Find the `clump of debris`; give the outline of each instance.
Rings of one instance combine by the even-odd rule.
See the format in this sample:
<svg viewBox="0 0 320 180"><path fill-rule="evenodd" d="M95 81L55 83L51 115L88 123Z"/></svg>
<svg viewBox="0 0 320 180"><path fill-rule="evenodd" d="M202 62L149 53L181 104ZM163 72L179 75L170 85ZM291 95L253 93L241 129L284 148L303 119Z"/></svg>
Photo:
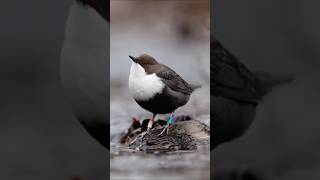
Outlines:
<svg viewBox="0 0 320 180"><path fill-rule="evenodd" d="M123 134L120 140L120 143L128 145L130 149L134 149L139 151L150 152L167 152L179 150L196 150L201 146L205 146L209 147L210 143L210 127L203 123L188 115L180 115L182 116L177 116L174 124L168 127L168 133L165 132L161 134L166 124L166 120L159 119L155 122L152 128L147 133L147 125L150 119L144 119L141 124L137 118L132 118L132 123L127 132Z"/></svg>

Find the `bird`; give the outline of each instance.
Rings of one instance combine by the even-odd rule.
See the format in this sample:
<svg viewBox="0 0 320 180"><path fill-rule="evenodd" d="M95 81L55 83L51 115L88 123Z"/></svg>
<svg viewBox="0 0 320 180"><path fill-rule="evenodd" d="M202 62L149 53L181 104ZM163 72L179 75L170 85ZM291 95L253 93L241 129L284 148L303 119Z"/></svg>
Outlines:
<svg viewBox="0 0 320 180"><path fill-rule="evenodd" d="M74 0L68 16L67 25L65 32L65 38L61 52L60 65L60 77L61 83L65 96L69 103L74 114L77 119L90 135L100 143L104 147L109 149L109 129L110 125L109 118L109 109L107 105L109 102L109 90L108 86L109 66L109 20L109 1L103 0Z"/></svg>
<svg viewBox="0 0 320 180"><path fill-rule="evenodd" d="M230 141L243 135L253 122L258 104L262 101L263 97L271 91L273 87L283 84L289 83L293 81L295 77L291 74L279 75L273 75L263 72L252 72L232 54L216 39L214 35L211 35L210 42L210 103L210 110L212 119L211 122L211 133L212 131L211 149L215 149L219 145Z"/></svg>
<svg viewBox="0 0 320 180"><path fill-rule="evenodd" d="M166 114L171 113L167 120L167 124L163 130L159 135L163 134L166 129L168 134L168 127L174 123L174 111L178 108L184 105L188 102L191 95L194 90L201 87L200 85L195 85L187 83L181 76L169 67L163 64L159 63L156 59L151 56L147 54L142 54L141 56L135 57L129 55L129 57L132 61L129 77L129 89L135 101L144 109L153 113L153 115L148 124L146 133L148 133L152 127L156 114Z"/></svg>

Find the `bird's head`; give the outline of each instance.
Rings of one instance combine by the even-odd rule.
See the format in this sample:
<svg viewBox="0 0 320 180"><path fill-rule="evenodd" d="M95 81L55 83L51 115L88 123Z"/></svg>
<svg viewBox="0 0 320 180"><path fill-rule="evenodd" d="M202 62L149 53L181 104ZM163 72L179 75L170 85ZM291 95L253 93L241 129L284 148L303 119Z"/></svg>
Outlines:
<svg viewBox="0 0 320 180"><path fill-rule="evenodd" d="M135 63L136 63L142 66L143 67L150 65L154 65L159 63L151 56L147 54L143 54L137 57L134 57L129 55L130 59Z"/></svg>

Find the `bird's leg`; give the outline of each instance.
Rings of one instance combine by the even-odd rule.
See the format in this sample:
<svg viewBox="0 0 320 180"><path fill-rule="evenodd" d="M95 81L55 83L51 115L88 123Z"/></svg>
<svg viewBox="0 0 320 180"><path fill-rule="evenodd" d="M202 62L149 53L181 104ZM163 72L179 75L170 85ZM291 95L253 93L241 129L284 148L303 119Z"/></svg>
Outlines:
<svg viewBox="0 0 320 180"><path fill-rule="evenodd" d="M147 127L147 131L148 131L153 127L154 119L154 115L153 118L149 120Z"/></svg>
<svg viewBox="0 0 320 180"><path fill-rule="evenodd" d="M156 114L153 114L153 116L149 121L147 127L147 131L143 134L143 138L146 134L149 134L151 128L152 128Z"/></svg>
<svg viewBox="0 0 320 180"><path fill-rule="evenodd" d="M167 121L167 125L171 126L174 122L174 113L172 112Z"/></svg>
<svg viewBox="0 0 320 180"><path fill-rule="evenodd" d="M169 132L169 126L171 126L174 122L174 113L173 111L169 117L168 117L166 126L164 128L160 134L158 136L162 135L166 129L166 131L168 136Z"/></svg>
<svg viewBox="0 0 320 180"><path fill-rule="evenodd" d="M168 127L172 125L174 122L174 112L172 112L167 121L167 136L169 133L169 128Z"/></svg>

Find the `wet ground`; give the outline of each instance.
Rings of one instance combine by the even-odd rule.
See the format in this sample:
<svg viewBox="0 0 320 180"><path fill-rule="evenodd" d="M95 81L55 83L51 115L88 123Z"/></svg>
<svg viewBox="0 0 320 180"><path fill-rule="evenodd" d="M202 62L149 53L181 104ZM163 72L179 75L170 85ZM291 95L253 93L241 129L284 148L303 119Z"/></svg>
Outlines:
<svg viewBox="0 0 320 180"><path fill-rule="evenodd" d="M162 179L193 180L202 180L209 179L210 173L210 153L208 149L199 150L195 151L178 151L169 153L161 154L147 154L140 152L134 152L124 147L120 147L112 144L111 149L111 166L110 171L111 179L145 180L154 179L160 180Z"/></svg>

